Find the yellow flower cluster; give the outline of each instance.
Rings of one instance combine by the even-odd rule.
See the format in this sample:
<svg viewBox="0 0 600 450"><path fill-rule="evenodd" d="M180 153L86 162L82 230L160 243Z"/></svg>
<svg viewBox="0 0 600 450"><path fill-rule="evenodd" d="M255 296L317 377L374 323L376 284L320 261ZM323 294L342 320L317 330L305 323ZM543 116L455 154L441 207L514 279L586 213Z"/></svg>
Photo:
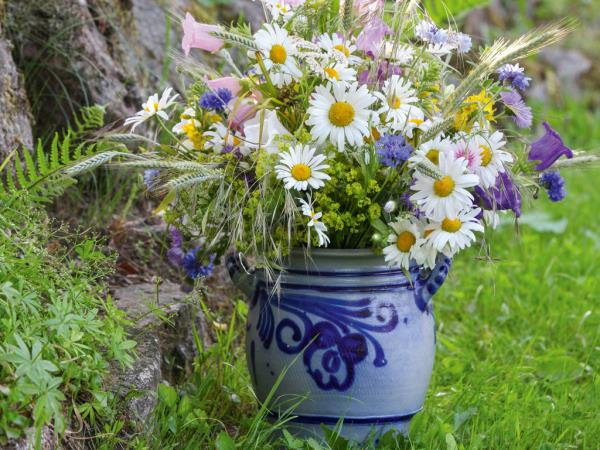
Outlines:
<svg viewBox="0 0 600 450"><path fill-rule="evenodd" d="M464 102L462 107L455 117L454 127L458 131L470 132L472 127L473 118L477 116L477 113L482 114L485 119L491 122L495 122L494 115L494 102L491 96L490 97L484 89L479 94L467 97Z"/></svg>

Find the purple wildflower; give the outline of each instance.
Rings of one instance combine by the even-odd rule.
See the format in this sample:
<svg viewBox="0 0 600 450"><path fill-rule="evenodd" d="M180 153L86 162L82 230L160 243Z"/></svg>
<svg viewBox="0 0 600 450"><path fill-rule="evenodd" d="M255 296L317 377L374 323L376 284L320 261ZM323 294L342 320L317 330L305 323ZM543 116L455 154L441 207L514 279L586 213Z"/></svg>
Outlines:
<svg viewBox="0 0 600 450"><path fill-rule="evenodd" d="M378 64L376 73L373 73L369 70L364 70L358 74L358 82L361 84L377 84L381 87L385 81L393 75L402 75L402 69L398 66L391 64L387 61L383 60Z"/></svg>
<svg viewBox="0 0 600 450"><path fill-rule="evenodd" d="M548 172L545 172L541 175L540 180L541 185L546 189L549 197L551 201L556 202L563 200L566 196L565 181L560 174L559 171L552 171Z"/></svg>
<svg viewBox="0 0 600 450"><path fill-rule="evenodd" d="M407 143L405 138L401 135L384 134L380 139L376 141L375 146L379 161L386 166L394 168L396 167L408 159L413 151L413 147Z"/></svg>
<svg viewBox="0 0 600 450"><path fill-rule="evenodd" d="M475 186L475 203L488 210L512 210L517 218L521 216L521 195L519 190L513 183L509 175L505 172L501 172L496 179L495 185L487 190L479 186Z"/></svg>
<svg viewBox="0 0 600 450"><path fill-rule="evenodd" d="M204 264L199 254L202 247L196 247L187 252L183 260L183 267L189 278L194 279L210 276L213 273L215 254L210 255L209 259L207 264Z"/></svg>
<svg viewBox="0 0 600 450"><path fill-rule="evenodd" d="M524 69L518 64L513 65L509 64L506 64L499 68L497 72L499 76L499 80L502 82L507 82L515 89L521 90L525 90L529 85L531 78L524 75Z"/></svg>
<svg viewBox="0 0 600 450"><path fill-rule="evenodd" d="M185 254L182 248L183 242L183 237L179 231L174 227L170 227L170 247L167 253L167 257L170 263L175 266L182 266Z"/></svg>
<svg viewBox="0 0 600 450"><path fill-rule="evenodd" d="M572 150L565 146L559 134L554 130L550 126L547 122L543 123L546 133L546 134L531 144L531 149L527 158L531 161L541 161L535 168L536 170L541 171L545 170L548 168L563 155L570 159L574 156Z"/></svg>
<svg viewBox="0 0 600 450"><path fill-rule="evenodd" d="M156 178L159 176L160 172L158 169L148 169L143 172L143 180L144 184L148 189L152 187Z"/></svg>
<svg viewBox="0 0 600 450"><path fill-rule="evenodd" d="M518 92L512 89L508 91L500 93L500 97L507 108L511 110L514 115L511 118L519 128L531 128L533 116L531 108L525 104L524 100Z"/></svg>
<svg viewBox="0 0 600 450"><path fill-rule="evenodd" d="M218 88L215 92L211 91L205 92L200 99L199 103L200 107L206 110L213 110L217 112L223 112L226 106L233 97L232 93L229 89L225 88Z"/></svg>

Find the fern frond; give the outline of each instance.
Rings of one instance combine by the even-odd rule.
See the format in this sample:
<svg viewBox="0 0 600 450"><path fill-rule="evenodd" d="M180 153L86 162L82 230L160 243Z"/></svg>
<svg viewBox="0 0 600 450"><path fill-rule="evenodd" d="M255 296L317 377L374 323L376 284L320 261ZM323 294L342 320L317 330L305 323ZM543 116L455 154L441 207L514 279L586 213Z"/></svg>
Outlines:
<svg viewBox="0 0 600 450"><path fill-rule="evenodd" d="M79 117L75 116L74 120L76 127L74 131L76 136L79 136L89 131L102 128L105 124L106 107L99 105L94 105L92 106L83 107L80 112Z"/></svg>
<svg viewBox="0 0 600 450"><path fill-rule="evenodd" d="M26 172L30 182L34 182L37 171L35 164L35 163L31 154L28 150L23 153L25 164Z"/></svg>
<svg viewBox="0 0 600 450"><path fill-rule="evenodd" d="M62 165L66 165L70 162L70 158L71 136L71 132L67 132L64 137L61 143L60 144L60 161Z"/></svg>
<svg viewBox="0 0 600 450"><path fill-rule="evenodd" d="M245 36L237 33L221 30L209 32L211 35L220 39L227 43L250 50L255 52L259 50L257 45L251 37Z"/></svg>
<svg viewBox="0 0 600 450"><path fill-rule="evenodd" d="M22 186L27 185L27 180L26 180L21 159L17 158L15 161L15 169L16 179L18 183Z"/></svg>
<svg viewBox="0 0 600 450"><path fill-rule="evenodd" d="M59 155L59 147L58 143L59 137L58 133L55 133L53 139L51 143L50 154L50 170L55 169L59 167L60 166Z"/></svg>
<svg viewBox="0 0 600 450"><path fill-rule="evenodd" d="M38 139L36 147L36 158L38 169L40 173L46 173L48 170L48 163L46 155L44 152L42 141Z"/></svg>

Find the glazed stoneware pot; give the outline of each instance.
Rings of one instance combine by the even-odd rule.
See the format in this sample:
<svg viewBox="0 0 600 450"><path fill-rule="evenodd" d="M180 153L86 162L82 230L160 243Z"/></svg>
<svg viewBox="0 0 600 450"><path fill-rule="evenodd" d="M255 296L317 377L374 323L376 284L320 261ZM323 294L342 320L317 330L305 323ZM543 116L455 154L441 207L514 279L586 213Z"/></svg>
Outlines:
<svg viewBox="0 0 600 450"><path fill-rule="evenodd" d="M228 259L228 268L233 281L247 296L250 303L248 318L246 344L248 367L258 399L264 403L281 373L286 372L268 407L275 416L296 400L303 399L293 412L288 429L298 435L322 435L321 423L333 428L342 418L341 436L360 441L372 433L384 433L391 429L406 432L411 418L422 408L433 366L435 350L435 326L431 298L443 283L448 273L450 260L441 258L433 271L421 272L413 268L408 279L402 270L387 267L382 257L374 255L370 250L336 250L318 249L307 254L301 250L293 252L283 272L273 272L269 278L264 270L250 271L237 254Z"/></svg>

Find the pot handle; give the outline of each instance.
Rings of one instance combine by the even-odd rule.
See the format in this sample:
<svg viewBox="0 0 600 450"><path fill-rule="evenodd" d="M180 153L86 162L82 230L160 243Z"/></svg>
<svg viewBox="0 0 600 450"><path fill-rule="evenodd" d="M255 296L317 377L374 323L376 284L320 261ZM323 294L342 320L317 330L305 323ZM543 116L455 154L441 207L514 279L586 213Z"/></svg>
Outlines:
<svg viewBox="0 0 600 450"><path fill-rule="evenodd" d="M448 275L452 263L451 259L443 255L441 255L438 259L434 268L427 275L423 276L419 275L418 279L417 296L422 310L425 310L434 294L436 293L443 284Z"/></svg>
<svg viewBox="0 0 600 450"><path fill-rule="evenodd" d="M231 252L226 259L226 264L230 277L233 282L246 296L250 302L253 298L256 287L256 271L254 268L250 268L246 259L240 252Z"/></svg>

